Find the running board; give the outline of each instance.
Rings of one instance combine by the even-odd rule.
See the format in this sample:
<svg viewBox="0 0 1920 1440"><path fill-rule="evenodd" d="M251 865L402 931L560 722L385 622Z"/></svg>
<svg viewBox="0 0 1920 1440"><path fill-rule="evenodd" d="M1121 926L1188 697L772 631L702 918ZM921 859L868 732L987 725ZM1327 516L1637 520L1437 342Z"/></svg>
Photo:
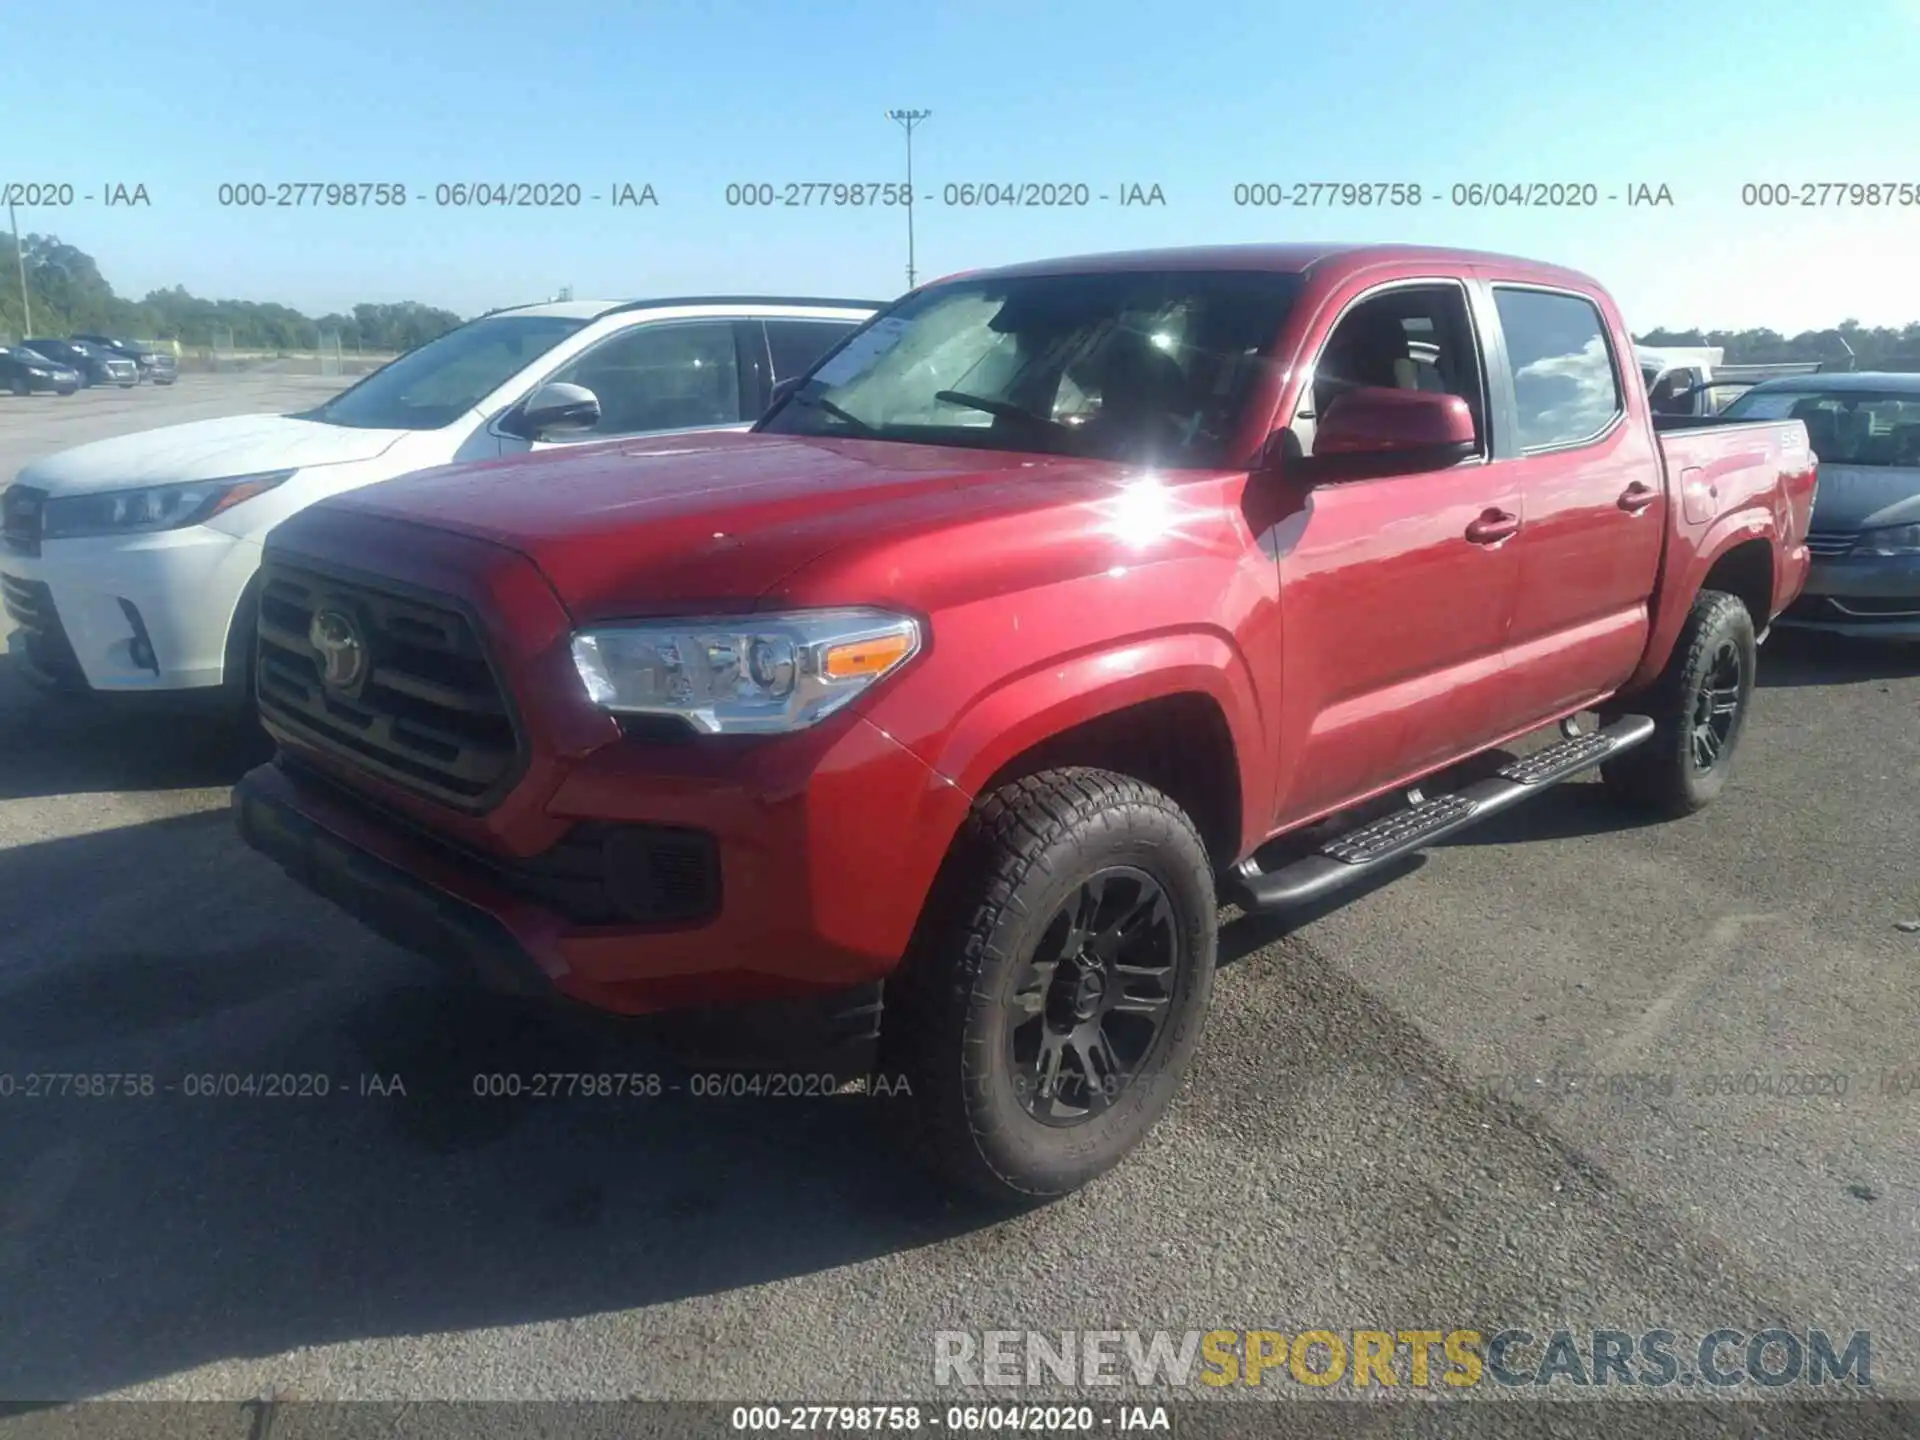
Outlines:
<svg viewBox="0 0 1920 1440"><path fill-rule="evenodd" d="M1412 804L1334 838L1317 852L1264 873L1249 858L1232 871L1234 898L1254 910L1277 910L1301 905L1362 878L1390 861L1420 849L1460 829L1509 808L1559 782L1647 740L1655 730L1654 720L1643 715L1624 715L1595 732L1569 736L1451 794L1422 798L1418 790L1410 792Z"/></svg>

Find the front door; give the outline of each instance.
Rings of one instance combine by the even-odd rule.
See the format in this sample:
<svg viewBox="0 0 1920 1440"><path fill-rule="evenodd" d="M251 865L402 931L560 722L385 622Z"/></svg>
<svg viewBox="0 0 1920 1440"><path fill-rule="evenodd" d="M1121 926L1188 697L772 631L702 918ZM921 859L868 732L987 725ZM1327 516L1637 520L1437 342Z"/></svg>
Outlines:
<svg viewBox="0 0 1920 1440"><path fill-rule="evenodd" d="M1456 281L1401 281L1354 298L1333 324L1291 427L1303 454L1311 457L1313 420L1344 389L1359 385L1445 391L1465 398L1477 421L1478 455L1442 468L1313 481L1302 510L1275 534L1281 583L1285 682L1282 763L1275 827L1304 820L1447 762L1496 738L1502 715L1503 652L1518 585L1514 544L1523 512L1518 478L1511 466L1490 464L1485 370L1465 287Z"/></svg>

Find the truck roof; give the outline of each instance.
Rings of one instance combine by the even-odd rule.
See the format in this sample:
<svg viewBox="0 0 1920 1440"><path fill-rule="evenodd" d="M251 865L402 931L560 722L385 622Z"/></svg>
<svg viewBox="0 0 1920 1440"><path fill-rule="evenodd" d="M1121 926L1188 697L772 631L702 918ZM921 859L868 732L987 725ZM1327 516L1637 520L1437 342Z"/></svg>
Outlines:
<svg viewBox="0 0 1920 1440"><path fill-rule="evenodd" d="M968 272L968 278L1146 270L1268 271L1307 274L1331 266L1352 272L1376 265L1426 261L1450 271L1473 265L1497 266L1519 278L1598 289L1598 282L1580 272L1512 255L1435 246L1370 243L1304 242L1285 244L1246 244L1084 254Z"/></svg>
<svg viewBox="0 0 1920 1440"><path fill-rule="evenodd" d="M756 307L792 307L878 310L884 302L870 300L800 296L727 294L635 299L592 299L545 302L503 308L491 313L527 316L553 316L581 319L597 319L613 313L646 309L709 305L740 305Z"/></svg>

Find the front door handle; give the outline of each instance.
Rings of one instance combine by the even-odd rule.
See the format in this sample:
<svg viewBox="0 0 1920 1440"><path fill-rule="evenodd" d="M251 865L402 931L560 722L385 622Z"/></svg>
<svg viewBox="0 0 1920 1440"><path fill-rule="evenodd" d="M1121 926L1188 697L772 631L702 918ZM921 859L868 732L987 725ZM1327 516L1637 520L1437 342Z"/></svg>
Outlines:
<svg viewBox="0 0 1920 1440"><path fill-rule="evenodd" d="M1517 515L1497 509L1488 509L1466 527L1465 536L1473 544L1493 544L1511 537L1520 529L1521 521Z"/></svg>
<svg viewBox="0 0 1920 1440"><path fill-rule="evenodd" d="M1631 513L1637 513L1647 508L1659 497L1659 489L1644 482L1636 481L1621 494L1618 501L1619 507Z"/></svg>

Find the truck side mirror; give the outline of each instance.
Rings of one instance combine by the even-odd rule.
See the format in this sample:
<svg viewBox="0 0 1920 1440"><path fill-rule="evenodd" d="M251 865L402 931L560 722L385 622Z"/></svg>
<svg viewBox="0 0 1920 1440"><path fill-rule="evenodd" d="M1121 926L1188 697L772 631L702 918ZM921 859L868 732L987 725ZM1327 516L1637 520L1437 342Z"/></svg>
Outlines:
<svg viewBox="0 0 1920 1440"><path fill-rule="evenodd" d="M1317 419L1313 439L1313 459L1381 462L1391 469L1439 468L1476 454L1478 443L1472 411L1463 398L1451 394L1361 386L1337 396ZM1378 470L1381 465L1369 462L1367 469Z"/></svg>
<svg viewBox="0 0 1920 1440"><path fill-rule="evenodd" d="M537 440L554 433L574 433L591 429L601 421L601 407L596 395L586 387L565 383L547 383L534 392L511 420L511 431L525 439Z"/></svg>
<svg viewBox="0 0 1920 1440"><path fill-rule="evenodd" d="M781 381L773 386L769 394L768 411L776 408L797 390L803 382L804 376L795 376Z"/></svg>

